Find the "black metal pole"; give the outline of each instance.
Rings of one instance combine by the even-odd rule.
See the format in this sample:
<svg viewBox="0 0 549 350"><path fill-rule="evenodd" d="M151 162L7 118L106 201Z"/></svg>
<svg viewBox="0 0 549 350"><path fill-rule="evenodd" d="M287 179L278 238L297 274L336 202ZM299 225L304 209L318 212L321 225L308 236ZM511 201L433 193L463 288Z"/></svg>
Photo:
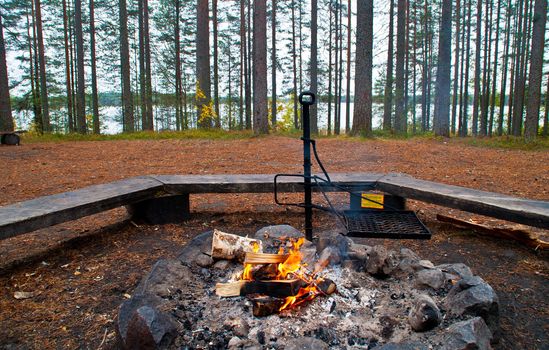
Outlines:
<svg viewBox="0 0 549 350"><path fill-rule="evenodd" d="M309 91L303 91L299 97L299 101L302 106L302 114L303 136L302 138L304 147L304 195L305 217L305 234L307 240L312 241L312 233L313 229L312 222L312 205L311 182L311 152L310 147L311 143L310 134L310 118L309 107L315 103L315 94Z"/></svg>

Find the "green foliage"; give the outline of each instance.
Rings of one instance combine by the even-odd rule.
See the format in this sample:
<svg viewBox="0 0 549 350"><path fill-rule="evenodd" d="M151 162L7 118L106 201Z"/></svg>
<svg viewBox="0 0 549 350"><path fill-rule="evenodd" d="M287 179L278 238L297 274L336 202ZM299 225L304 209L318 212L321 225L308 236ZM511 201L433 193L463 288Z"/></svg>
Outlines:
<svg viewBox="0 0 549 350"><path fill-rule="evenodd" d="M224 131L216 129L192 129L177 132L175 131L155 132L147 131L131 133L124 133L112 135L102 135L88 134L84 135L75 133L71 134L63 134L55 133L39 135L39 134L30 132L22 135L24 143L51 142L89 141L106 141L129 140L151 140L174 139L203 139L220 140L243 139L254 137L253 132L249 131Z"/></svg>

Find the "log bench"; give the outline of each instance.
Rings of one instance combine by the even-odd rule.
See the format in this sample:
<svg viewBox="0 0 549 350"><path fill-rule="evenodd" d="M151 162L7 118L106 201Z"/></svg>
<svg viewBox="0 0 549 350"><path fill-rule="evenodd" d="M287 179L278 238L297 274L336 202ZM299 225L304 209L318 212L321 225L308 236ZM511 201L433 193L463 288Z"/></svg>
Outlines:
<svg viewBox="0 0 549 350"><path fill-rule="evenodd" d="M100 185L96 185L69 192L41 197L35 199L0 207L0 240L126 205L134 216L140 216L153 223L173 222L182 221L189 217L189 194L218 193L272 193L274 189L273 175L262 174L257 175L156 175L136 177ZM332 174L331 179L334 184L355 190L378 190L393 195L449 207L542 228L549 229L549 202L524 199L499 194L421 180L403 174L348 173L350 174ZM303 179L296 177L281 177L278 184L278 192L303 192ZM339 192L341 189L320 184L324 191ZM317 185L313 190L319 190Z"/></svg>

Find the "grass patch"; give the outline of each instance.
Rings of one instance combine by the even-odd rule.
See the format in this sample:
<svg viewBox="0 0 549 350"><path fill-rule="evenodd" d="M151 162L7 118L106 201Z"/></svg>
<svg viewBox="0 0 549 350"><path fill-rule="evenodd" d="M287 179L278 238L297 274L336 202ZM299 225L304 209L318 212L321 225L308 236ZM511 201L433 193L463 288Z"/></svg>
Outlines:
<svg viewBox="0 0 549 350"><path fill-rule="evenodd" d="M84 135L75 133L71 134L62 134L54 133L41 135L28 133L22 135L23 142L27 143L48 142L86 141L106 141L129 140L152 140L175 139L200 139L223 140L244 139L254 137L253 131L226 131L215 129L192 129L183 131L171 131L159 132L143 131L132 133L124 133L112 135L104 135L88 134Z"/></svg>

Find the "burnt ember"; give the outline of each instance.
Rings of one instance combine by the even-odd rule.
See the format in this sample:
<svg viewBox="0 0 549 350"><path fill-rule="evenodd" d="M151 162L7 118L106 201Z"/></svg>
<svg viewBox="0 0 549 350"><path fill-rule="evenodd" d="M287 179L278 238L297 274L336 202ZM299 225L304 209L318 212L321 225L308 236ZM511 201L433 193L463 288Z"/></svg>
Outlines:
<svg viewBox="0 0 549 350"><path fill-rule="evenodd" d="M304 241L300 247L300 265L312 275L305 277L293 271L277 281L288 284L298 283L287 290L296 294L288 296L272 295L264 292L240 293L230 297L219 297L218 283L234 283L241 285L267 281L273 283L280 277L278 263L252 265L252 278L243 279L246 258L227 260L215 260L211 258L212 232L197 237L184 248L178 260L163 260L158 262L137 288L131 299L121 305L117 322L120 343L124 348L141 340L154 341L158 348L221 349L300 349L304 348L325 349L386 349L460 349L471 348L488 349L498 334L498 300L492 288L463 264L447 264L435 266L432 262L422 259L408 249L392 251L380 246L359 245L336 232L325 232L313 243ZM258 231L253 239L261 240L264 253L275 254L280 252L281 242L298 242L302 234L289 226L273 226ZM304 289L313 286L318 291L315 298L283 308L290 298L295 298ZM140 318L140 329L132 329L137 314ZM281 255L292 255L291 251L285 250ZM268 265L278 266L276 276L273 268ZM262 277L254 280L253 274Z"/></svg>

